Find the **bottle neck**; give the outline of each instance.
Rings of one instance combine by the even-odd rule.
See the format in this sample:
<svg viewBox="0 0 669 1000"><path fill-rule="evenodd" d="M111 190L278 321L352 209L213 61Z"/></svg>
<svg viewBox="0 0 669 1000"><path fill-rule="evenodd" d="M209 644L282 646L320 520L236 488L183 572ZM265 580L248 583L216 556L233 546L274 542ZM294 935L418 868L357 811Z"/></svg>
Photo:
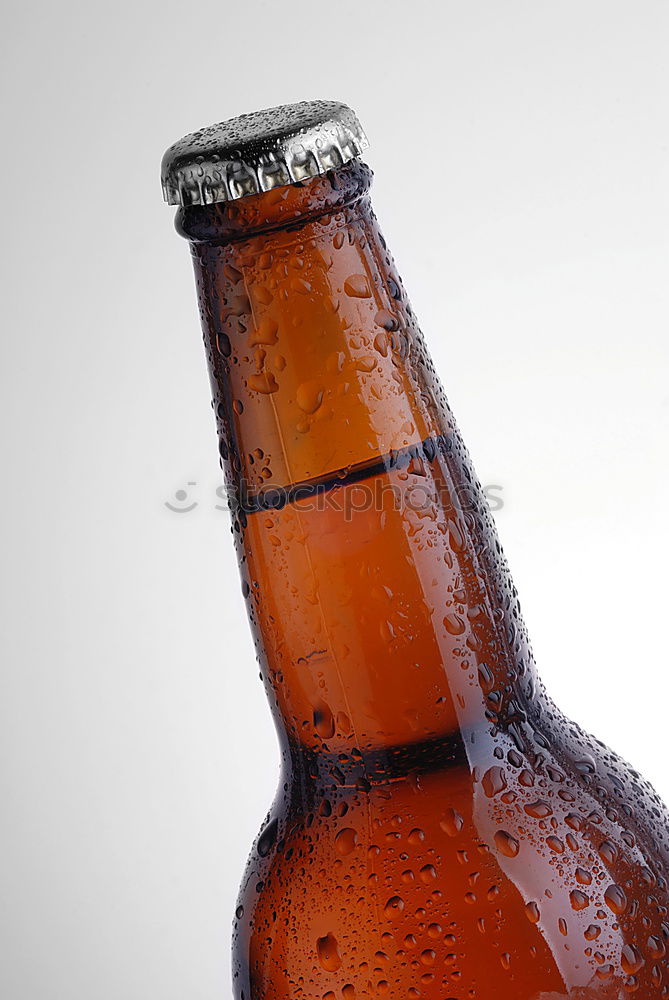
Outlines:
<svg viewBox="0 0 669 1000"><path fill-rule="evenodd" d="M320 479L444 432L436 402L417 369L428 359L412 333L413 318L372 213L368 195L371 171L357 162L327 178L321 177L302 188L285 187L262 196L220 206L182 211L179 227L192 241L201 312L206 335L215 403L225 450L230 445L231 473L250 502L273 487L282 490Z"/></svg>
<svg viewBox="0 0 669 1000"><path fill-rule="evenodd" d="M481 492L471 471L422 338L369 203L369 168L355 163L311 182L222 206L182 210L177 224L191 241L223 463L232 497L243 586L262 671L278 724L292 743L313 750L372 752L381 748L426 744L490 728L513 699L516 681L527 665L522 641L512 645L513 596Z"/></svg>

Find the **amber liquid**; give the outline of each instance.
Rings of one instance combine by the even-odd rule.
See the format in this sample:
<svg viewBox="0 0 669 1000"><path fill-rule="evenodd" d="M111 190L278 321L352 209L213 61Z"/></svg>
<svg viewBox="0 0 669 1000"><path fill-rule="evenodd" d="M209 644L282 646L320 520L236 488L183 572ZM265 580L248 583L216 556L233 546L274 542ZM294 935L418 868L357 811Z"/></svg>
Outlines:
<svg viewBox="0 0 669 1000"><path fill-rule="evenodd" d="M233 526L258 657L284 752L279 793L249 860L234 924L234 987L237 1000L345 1000L386 997L396 1000L542 1000L669 996L666 962L669 857L666 810L633 770L559 714L538 681L516 597L487 508L365 194L370 175L357 164L302 187L182 214L179 224L192 243L224 465L237 500Z"/></svg>

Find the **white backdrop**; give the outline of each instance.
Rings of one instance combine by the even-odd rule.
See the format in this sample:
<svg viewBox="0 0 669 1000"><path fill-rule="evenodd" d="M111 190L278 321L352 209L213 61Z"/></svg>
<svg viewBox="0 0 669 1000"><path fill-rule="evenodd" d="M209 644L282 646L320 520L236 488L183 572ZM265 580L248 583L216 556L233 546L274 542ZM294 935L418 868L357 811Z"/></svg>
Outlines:
<svg viewBox="0 0 669 1000"><path fill-rule="evenodd" d="M308 97L339 98L356 108L372 142L367 159L377 172L373 200L483 482L501 485L504 507L496 516L546 685L563 709L637 765L669 799L666 757L667 454L669 401L667 382L667 138L669 6L664 0L505 0L411 0L288 5L265 2L79 2L13 4L3 15L2 292L2 682L0 746L0 995L6 1000L217 1000L229 996L229 936L235 893L248 848L274 792L278 766L275 739L255 665L225 515L216 510L217 450L188 253L160 199L159 162L164 148L186 131L247 111ZM164 506L182 488L197 508L177 515ZM407 168L402 150L419 145L425 166Z"/></svg>

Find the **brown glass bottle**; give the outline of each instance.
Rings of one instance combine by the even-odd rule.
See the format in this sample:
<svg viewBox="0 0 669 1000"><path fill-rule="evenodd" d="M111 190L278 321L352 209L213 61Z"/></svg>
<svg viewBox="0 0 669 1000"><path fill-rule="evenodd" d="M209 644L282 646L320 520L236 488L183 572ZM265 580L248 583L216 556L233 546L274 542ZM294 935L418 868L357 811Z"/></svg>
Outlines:
<svg viewBox="0 0 669 1000"><path fill-rule="evenodd" d="M284 751L279 792L252 852L241 890L234 928L234 993L237 1000L558 1000L619 1000L635 993L646 1000L669 996L668 814L648 784L611 752L561 715L538 682L517 599L486 505L369 201L370 170L356 158L325 174L224 203L180 208L177 228L191 242L223 464L233 500L233 529L257 654Z"/></svg>

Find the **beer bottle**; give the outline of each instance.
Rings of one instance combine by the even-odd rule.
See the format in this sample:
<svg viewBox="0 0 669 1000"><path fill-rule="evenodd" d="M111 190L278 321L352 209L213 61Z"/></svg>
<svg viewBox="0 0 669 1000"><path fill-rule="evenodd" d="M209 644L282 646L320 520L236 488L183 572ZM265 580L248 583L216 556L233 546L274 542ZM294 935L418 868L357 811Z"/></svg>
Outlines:
<svg viewBox="0 0 669 1000"><path fill-rule="evenodd" d="M354 112L340 103L317 101L276 108L201 130L172 145L162 162L164 195L177 208L177 229L190 243L243 589L262 674L283 749L279 791L250 855L234 920L234 994L237 1000L517 1000L621 1000L634 993L644 1000L669 997L668 813L650 786L630 767L559 712L538 680L517 597L487 507L370 202L371 171L359 157L367 142ZM426 148L391 162L402 198L434 181Z"/></svg>

